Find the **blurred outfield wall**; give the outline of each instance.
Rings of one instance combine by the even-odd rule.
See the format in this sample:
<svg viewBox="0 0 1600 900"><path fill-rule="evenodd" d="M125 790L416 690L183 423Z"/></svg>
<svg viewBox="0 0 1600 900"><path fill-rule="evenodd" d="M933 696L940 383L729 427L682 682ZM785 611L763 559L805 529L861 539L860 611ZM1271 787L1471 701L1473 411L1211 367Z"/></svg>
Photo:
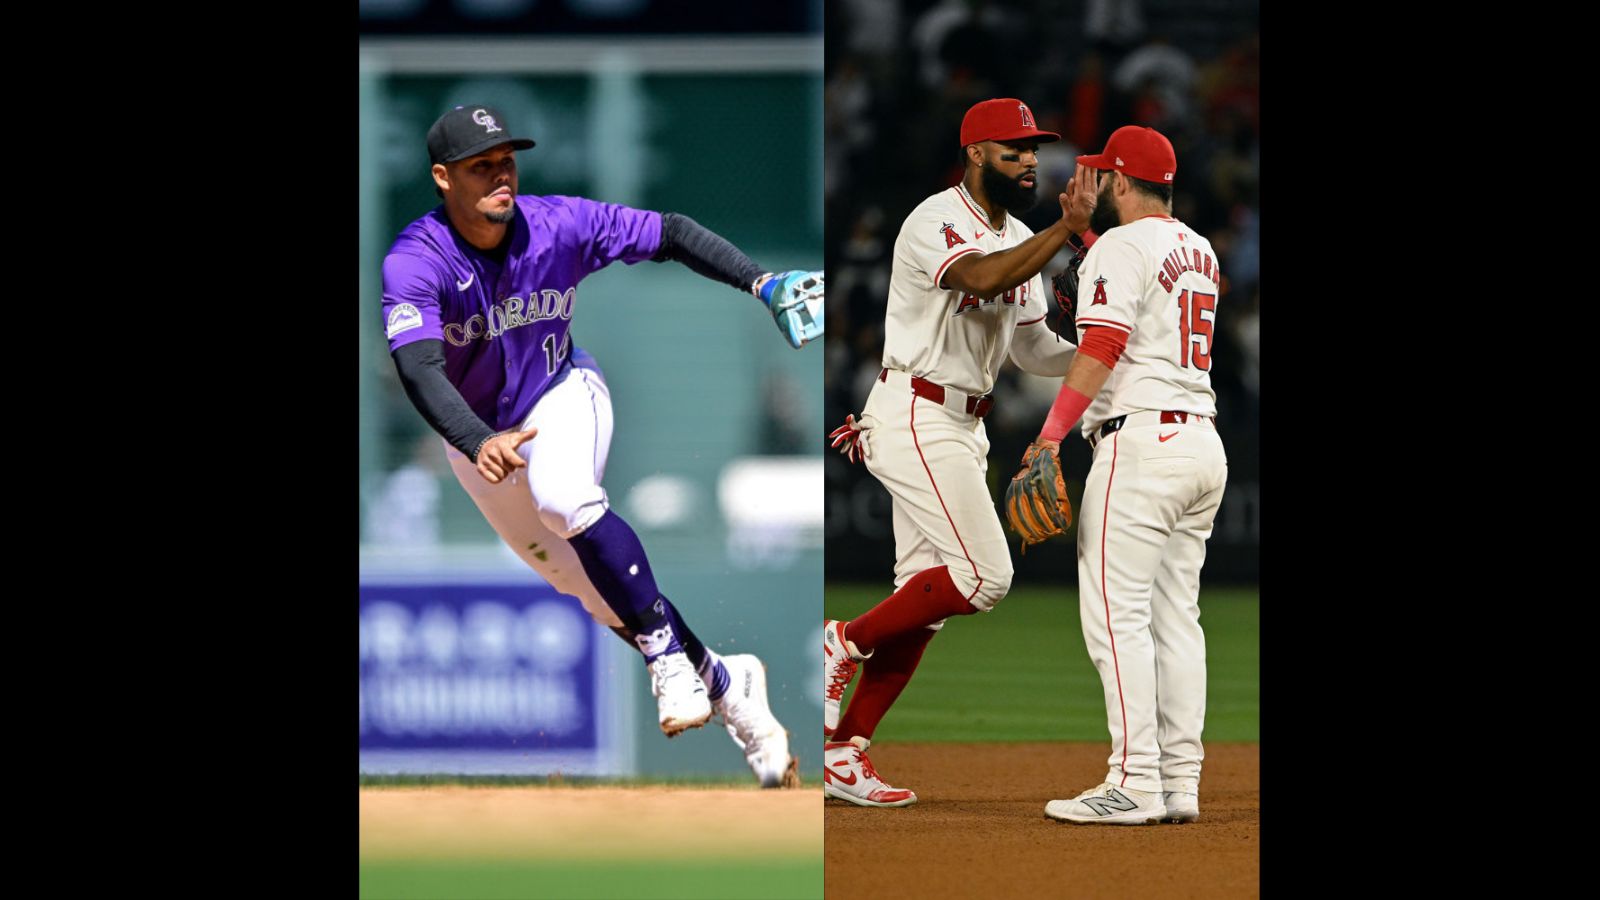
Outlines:
<svg viewBox="0 0 1600 900"><path fill-rule="evenodd" d="M538 579L509 556L450 473L438 441L400 390L381 330L381 258L400 229L436 205L423 138L429 125L448 107L473 101L494 105L539 145L518 155L521 194L570 194L689 216L729 239L767 269L822 268L821 37L607 40L569 37L556 40L475 38L468 40L364 39L360 51L359 499L362 582L424 584L445 574ZM662 587L700 636L721 653L755 652L767 662L773 709L794 734L812 734L822 711L812 687L817 664L808 638L820 613L822 574L822 346L790 350L759 302L677 265L647 263L605 269L581 282L572 329L574 341L598 359L611 389L616 424L605 482L613 506L639 530ZM623 680L632 693L638 772L744 772L743 760L725 735L710 728L667 743L655 728L644 667L636 661ZM724 510L770 509L776 520L730 528ZM627 647L595 625L596 640Z"/></svg>

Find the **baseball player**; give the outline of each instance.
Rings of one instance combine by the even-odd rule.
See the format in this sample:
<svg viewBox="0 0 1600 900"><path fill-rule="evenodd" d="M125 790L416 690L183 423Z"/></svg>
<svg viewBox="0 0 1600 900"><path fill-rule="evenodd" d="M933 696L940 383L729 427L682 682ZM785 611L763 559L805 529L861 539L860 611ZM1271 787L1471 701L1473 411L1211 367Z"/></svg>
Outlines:
<svg viewBox="0 0 1600 900"><path fill-rule="evenodd" d="M883 368L858 422L853 415L831 437L850 460L860 459L891 494L896 553L894 594L850 622L827 620L824 633L825 795L866 806L908 806L917 800L913 791L890 787L877 775L866 754L874 729L909 681L926 646L948 617L990 610L1007 592L1013 573L1008 547L985 478L989 445L982 420L994 403L989 394L1007 356L1028 373L1059 377L1067 372L1075 346L1057 338L1044 321L1050 308L1039 271L1075 233L1086 231L1094 197L1092 171L1081 169L1058 198L1064 217L1037 235L1013 215L1033 207L1037 197L1037 146L1059 136L1037 128L1028 105L1010 98L982 101L967 111L959 131L965 162L963 181L926 199L905 219L895 244L886 317ZM840 717L840 697L861 663L869 658L848 710Z"/></svg>
<svg viewBox="0 0 1600 900"><path fill-rule="evenodd" d="M1149 127L1125 126L1111 134L1103 154L1077 157L1080 166L1103 172L1091 223L1098 234L1082 263L1076 312L1078 351L1038 438L1030 448L1011 492L1054 479L1026 477L1054 464L1055 450L1071 425L1082 417L1082 432L1094 450L1084 492L1078 534L1080 616L1086 645L1102 679L1112 745L1106 781L1070 800L1052 800L1046 806L1047 817L1077 823L1130 824L1197 821L1206 689L1205 644L1198 616L1199 575L1228 474L1225 453L1214 423L1216 409L1209 374L1221 273L1210 242L1171 215L1176 158L1169 139Z"/></svg>
<svg viewBox="0 0 1600 900"><path fill-rule="evenodd" d="M514 136L504 117L489 106L463 106L441 115L426 135L433 180L443 203L402 230L383 263L383 303L387 338L405 390L426 421L445 438L454 473L501 539L556 589L577 597L591 616L639 649L649 671L661 729L669 737L703 725L717 712L764 787L799 784L786 732L767 707L764 666L754 655L718 656L700 641L658 587L634 530L610 506L602 482L613 427L607 382L594 359L570 341L578 281L611 263L676 260L705 276L753 293L766 304L794 348L822 336L822 272L765 272L728 242L680 214L645 211L573 197L519 195L515 152L534 147L534 140Z"/></svg>

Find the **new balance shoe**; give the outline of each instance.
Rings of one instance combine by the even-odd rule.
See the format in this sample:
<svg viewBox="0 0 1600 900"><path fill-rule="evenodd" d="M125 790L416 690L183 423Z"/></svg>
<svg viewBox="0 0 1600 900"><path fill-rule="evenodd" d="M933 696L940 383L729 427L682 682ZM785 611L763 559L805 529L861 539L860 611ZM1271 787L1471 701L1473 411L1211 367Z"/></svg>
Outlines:
<svg viewBox="0 0 1600 900"><path fill-rule="evenodd" d="M904 807L915 803L917 798L913 791L890 787L880 779L865 752L871 741L858 735L847 742L825 742L824 796L840 799L860 806L877 807Z"/></svg>
<svg viewBox="0 0 1600 900"><path fill-rule="evenodd" d="M658 702L658 721L664 734L670 738L691 728L701 727L711 718L712 710L706 687L684 652L663 654L648 666L652 679L651 689Z"/></svg>
<svg viewBox="0 0 1600 900"><path fill-rule="evenodd" d="M1104 783L1069 800L1052 800L1046 805L1045 814L1049 818L1080 824L1099 824L1132 825L1154 824L1167 815L1168 811L1159 792L1144 792L1117 786L1110 783Z"/></svg>
<svg viewBox="0 0 1600 900"><path fill-rule="evenodd" d="M855 645L844 638L844 627L846 623L835 620L825 620L824 659L824 737L831 737L839 723L842 694L859 669L859 663L869 657L861 655Z"/></svg>
<svg viewBox="0 0 1600 900"><path fill-rule="evenodd" d="M765 667L758 657L748 654L721 657L729 675L729 685L723 696L712 704L716 712L722 717L729 735L745 755L747 762L764 788L800 786L796 759L789 754L788 733L771 712L767 698Z"/></svg>
<svg viewBox="0 0 1600 900"><path fill-rule="evenodd" d="M1160 821L1168 823L1187 823L1197 821L1199 817L1198 794L1181 792L1163 792L1163 801L1167 810L1167 815Z"/></svg>

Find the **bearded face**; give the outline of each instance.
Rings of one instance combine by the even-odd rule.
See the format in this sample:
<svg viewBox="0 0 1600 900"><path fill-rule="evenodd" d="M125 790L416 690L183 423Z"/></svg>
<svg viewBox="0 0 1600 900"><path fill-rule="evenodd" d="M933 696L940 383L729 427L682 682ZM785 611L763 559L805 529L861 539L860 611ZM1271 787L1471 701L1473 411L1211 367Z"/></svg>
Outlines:
<svg viewBox="0 0 1600 900"><path fill-rule="evenodd" d="M1090 219L1090 228L1097 234L1103 234L1122 223L1112 197L1113 173L1103 172L1101 176L1101 183L1095 207Z"/></svg>
<svg viewBox="0 0 1600 900"><path fill-rule="evenodd" d="M995 166L986 166L980 170L980 178L985 195L992 201L1012 214L1019 215L1032 209L1038 203L1037 176L1032 170L1026 171L1014 178L1002 174Z"/></svg>

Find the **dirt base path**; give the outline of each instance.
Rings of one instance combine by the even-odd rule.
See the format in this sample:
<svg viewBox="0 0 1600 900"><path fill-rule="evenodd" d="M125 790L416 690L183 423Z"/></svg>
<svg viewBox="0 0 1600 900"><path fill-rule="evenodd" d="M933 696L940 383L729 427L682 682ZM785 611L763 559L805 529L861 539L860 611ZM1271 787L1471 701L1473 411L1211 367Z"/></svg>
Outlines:
<svg viewBox="0 0 1600 900"><path fill-rule="evenodd" d="M1046 819L1043 812L1047 800L1073 797L1105 778L1108 743L904 744L886 742L870 751L874 765L889 784L917 791L918 804L904 809L866 809L835 800L826 801L825 895L880 900L953 897L1126 897L1259 898L1259 744L1207 743L1198 823L1127 827L1078 825Z"/></svg>
<svg viewBox="0 0 1600 900"><path fill-rule="evenodd" d="M666 859L707 856L816 857L822 853L822 816L820 790L693 789L670 787L496 787L431 787L423 788L365 788L360 791L360 856L365 859L615 859L618 847L635 847L634 854Z"/></svg>

